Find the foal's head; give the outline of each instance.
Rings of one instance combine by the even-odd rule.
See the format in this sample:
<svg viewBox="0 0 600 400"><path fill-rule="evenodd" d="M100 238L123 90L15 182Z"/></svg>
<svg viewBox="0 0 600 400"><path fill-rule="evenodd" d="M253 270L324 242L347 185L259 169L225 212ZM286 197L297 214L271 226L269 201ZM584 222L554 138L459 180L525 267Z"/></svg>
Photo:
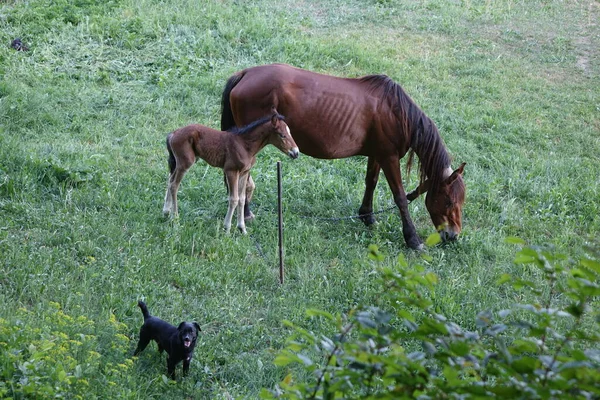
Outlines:
<svg viewBox="0 0 600 400"><path fill-rule="evenodd" d="M462 176L465 164L463 163L457 170L453 171L451 175L440 183L437 187L428 188L425 204L430 214L433 224L437 227L443 241L449 241L456 240L462 228L462 209L465 199L465 187Z"/></svg>
<svg viewBox="0 0 600 400"><path fill-rule="evenodd" d="M284 121L284 117L277 113L274 113L271 118L271 121L269 125L270 133L268 142L276 147L281 151L295 160L299 154L299 149L292 136L289 127Z"/></svg>

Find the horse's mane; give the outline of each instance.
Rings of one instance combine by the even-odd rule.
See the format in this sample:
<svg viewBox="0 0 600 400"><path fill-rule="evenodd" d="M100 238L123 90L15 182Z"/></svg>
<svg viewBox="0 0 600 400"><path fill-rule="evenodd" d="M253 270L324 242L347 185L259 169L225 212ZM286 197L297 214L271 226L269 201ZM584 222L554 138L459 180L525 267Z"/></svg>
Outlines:
<svg viewBox="0 0 600 400"><path fill-rule="evenodd" d="M419 158L419 175L420 183L424 182L427 177L430 181L432 187L437 186L443 179L443 172L451 163L451 159L435 124L414 102L408 95L401 86L385 75L370 75L361 78L360 80L370 85L373 91L381 91L380 98L385 99L398 121L400 130L406 139L410 141L410 149L407 164L407 175L410 174L415 152Z"/></svg>
<svg viewBox="0 0 600 400"><path fill-rule="evenodd" d="M233 127L226 131L237 135L243 135L250 132L269 121L270 121L273 115L269 115L252 122L246 126L240 127ZM280 114L276 114L278 119L284 121L285 117Z"/></svg>

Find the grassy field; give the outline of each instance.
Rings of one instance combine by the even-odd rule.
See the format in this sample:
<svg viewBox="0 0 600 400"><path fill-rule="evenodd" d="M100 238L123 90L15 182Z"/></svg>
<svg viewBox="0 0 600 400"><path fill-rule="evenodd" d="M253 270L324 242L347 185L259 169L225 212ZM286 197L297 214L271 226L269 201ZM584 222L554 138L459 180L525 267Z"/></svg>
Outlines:
<svg viewBox="0 0 600 400"><path fill-rule="evenodd" d="M262 387L271 388L289 372L272 364L289 333L281 321L287 319L317 332L325 328L304 315L307 307L342 313L361 303L375 303L382 288L375 283L376 268L366 257L368 245L377 244L391 264L401 253L411 262L422 262L440 277L435 300L440 312L467 327L473 327L476 313L483 309L498 310L520 299L521 294L493 284L505 271L537 280L536 272L512 264L515 248L502 240L513 235L578 256L590 245L597 248L600 229L600 5L594 0L417 1L413 0L218 1L94 0L11 0L0 3L0 305L0 396L74 396L110 398L256 398ZM325 220L355 215L361 201L366 160L360 157L326 162L303 156L293 162L273 148L264 149L254 170L256 220L247 227L251 235L224 234L221 223L228 205L220 171L199 162L184 179L180 193L180 220L163 220L161 212L167 174L165 134L192 121L218 128L220 119L220 95L227 77L244 67L281 61L319 72L351 77L383 72L398 81L438 126L456 165L464 161L467 190L463 235L455 245L427 249L427 259L405 247L396 210L378 214L379 225L369 230L356 220ZM152 313L173 323L195 319L203 328L188 378L173 383L164 379L166 361L151 346L137 358L132 358L142 319L136 300L144 299ZM283 160L284 209L287 282L282 287L277 280L276 160ZM421 198L409 206L420 236L424 238L434 230ZM375 210L387 209L393 202L383 178L375 194ZM9 43L19 36L30 51L16 52ZM418 180L414 175L407 186L412 189Z"/></svg>

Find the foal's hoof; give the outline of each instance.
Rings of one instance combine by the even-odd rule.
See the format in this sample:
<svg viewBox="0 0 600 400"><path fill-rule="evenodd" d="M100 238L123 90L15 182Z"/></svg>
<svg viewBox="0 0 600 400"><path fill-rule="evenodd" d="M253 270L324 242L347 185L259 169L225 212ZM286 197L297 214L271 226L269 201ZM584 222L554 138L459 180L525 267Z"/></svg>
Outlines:
<svg viewBox="0 0 600 400"><path fill-rule="evenodd" d="M246 221L251 221L255 219L255 215L250 211L249 214L245 214L244 219Z"/></svg>
<svg viewBox="0 0 600 400"><path fill-rule="evenodd" d="M247 231L245 227L241 228L243 227L238 227L238 228L241 233L241 234L246 235L247 233Z"/></svg>

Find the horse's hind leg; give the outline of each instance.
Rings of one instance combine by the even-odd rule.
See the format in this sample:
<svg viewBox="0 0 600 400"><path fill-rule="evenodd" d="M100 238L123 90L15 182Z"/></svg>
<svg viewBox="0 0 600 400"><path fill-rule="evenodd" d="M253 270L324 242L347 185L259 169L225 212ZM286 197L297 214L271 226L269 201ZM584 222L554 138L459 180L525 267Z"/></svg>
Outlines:
<svg viewBox="0 0 600 400"><path fill-rule="evenodd" d="M368 157L366 176L365 181L365 190L361 206L358 211L359 217L365 225L370 226L376 222L373 212L373 196L378 180L381 167L374 157Z"/></svg>
<svg viewBox="0 0 600 400"><path fill-rule="evenodd" d="M409 247L415 249L423 249L423 244L417 233L408 211L408 203L404 189L402 185L399 164L399 160L393 157L380 162L381 167L383 170L393 195L394 200L399 209L403 226L403 235L406 242Z"/></svg>

